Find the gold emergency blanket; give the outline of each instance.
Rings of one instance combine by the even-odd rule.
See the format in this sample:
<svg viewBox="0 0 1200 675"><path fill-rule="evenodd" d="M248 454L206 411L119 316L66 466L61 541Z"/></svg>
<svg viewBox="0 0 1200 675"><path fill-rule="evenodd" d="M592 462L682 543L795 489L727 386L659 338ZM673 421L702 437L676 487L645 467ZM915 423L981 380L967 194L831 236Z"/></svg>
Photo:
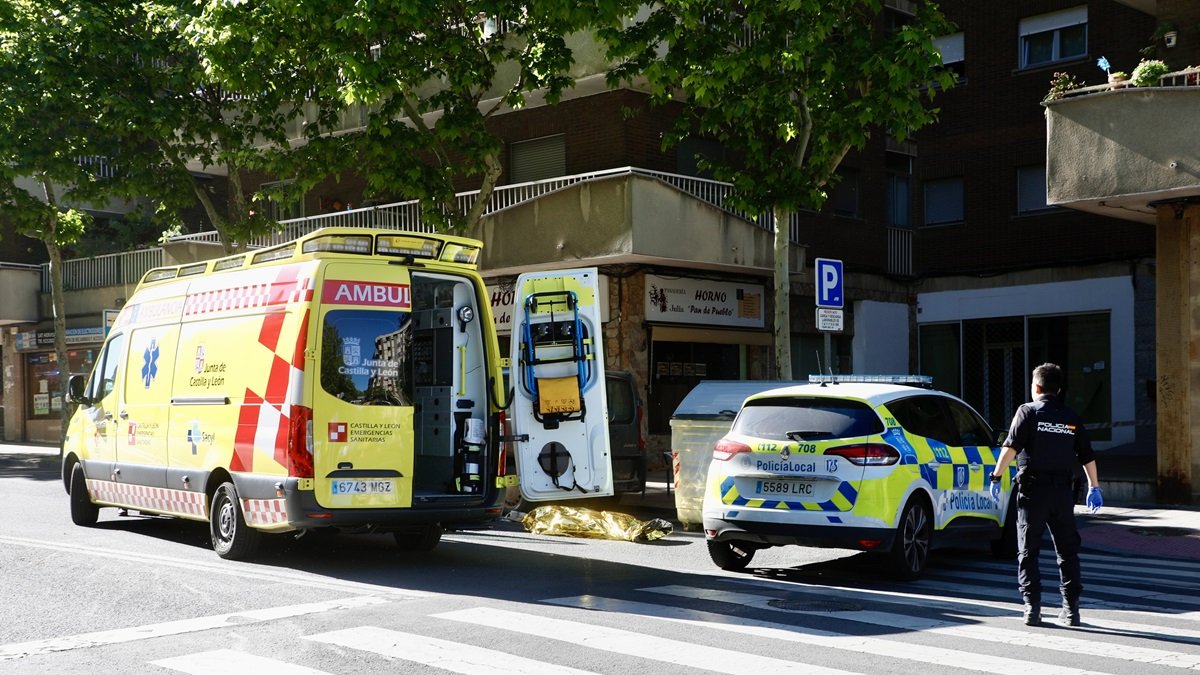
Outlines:
<svg viewBox="0 0 1200 675"><path fill-rule="evenodd" d="M657 540L673 532L671 522L657 518L646 521L641 521L627 514L583 508L557 505L548 505L535 508L524 516L522 523L526 530L532 533L589 538L623 540L636 542Z"/></svg>

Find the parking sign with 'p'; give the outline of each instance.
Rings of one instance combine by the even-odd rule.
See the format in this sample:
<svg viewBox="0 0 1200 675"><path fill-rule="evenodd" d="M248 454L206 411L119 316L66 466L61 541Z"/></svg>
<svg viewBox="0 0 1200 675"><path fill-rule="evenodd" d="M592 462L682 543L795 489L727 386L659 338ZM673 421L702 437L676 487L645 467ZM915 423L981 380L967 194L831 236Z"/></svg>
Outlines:
<svg viewBox="0 0 1200 675"><path fill-rule="evenodd" d="M815 266L816 306L823 308L831 308L842 309L844 305L843 280L843 265L841 260L815 258Z"/></svg>

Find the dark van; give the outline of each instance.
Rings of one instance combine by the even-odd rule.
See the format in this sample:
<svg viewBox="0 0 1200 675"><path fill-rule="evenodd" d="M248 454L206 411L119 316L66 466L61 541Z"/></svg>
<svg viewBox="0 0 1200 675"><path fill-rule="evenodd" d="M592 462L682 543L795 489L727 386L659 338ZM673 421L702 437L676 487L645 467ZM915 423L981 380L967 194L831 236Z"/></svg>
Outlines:
<svg viewBox="0 0 1200 675"><path fill-rule="evenodd" d="M639 493L645 489L647 456L645 439L641 431L642 425L643 407L632 374L622 371L606 371L606 397L609 416L608 425L614 494ZM526 511L546 502L527 503L522 499L518 486L509 486L504 507L509 510ZM515 472L515 466L509 459L509 472ZM506 384L508 376L508 369L504 369Z"/></svg>
<svg viewBox="0 0 1200 675"><path fill-rule="evenodd" d="M621 371L608 371L606 375L606 389L609 418L608 426L613 475L614 494L640 492L644 490L646 478L646 443L641 431L643 409L632 375Z"/></svg>

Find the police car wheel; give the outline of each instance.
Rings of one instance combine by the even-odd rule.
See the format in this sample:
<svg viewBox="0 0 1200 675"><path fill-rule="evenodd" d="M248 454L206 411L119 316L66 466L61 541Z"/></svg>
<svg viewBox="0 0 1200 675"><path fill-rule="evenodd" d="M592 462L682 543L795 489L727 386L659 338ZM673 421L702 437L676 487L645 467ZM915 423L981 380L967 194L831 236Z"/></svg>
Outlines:
<svg viewBox="0 0 1200 675"><path fill-rule="evenodd" d="M401 550L407 552L426 552L434 550L440 542L443 532L441 525L437 523L414 530L400 530L393 533L394 539Z"/></svg>
<svg viewBox="0 0 1200 675"><path fill-rule="evenodd" d="M888 572L893 577L900 580L915 580L922 575L927 564L932 535L932 522L928 506L920 499L912 499L905 506L889 556Z"/></svg>
<svg viewBox="0 0 1200 675"><path fill-rule="evenodd" d="M720 542L713 540L707 540L707 546L710 557L715 564L720 568L727 571L740 571L745 569L751 561L756 549L749 545L741 542Z"/></svg>
<svg viewBox="0 0 1200 675"><path fill-rule="evenodd" d="M85 477L82 464L76 462L71 470L70 487L70 509L72 521L75 525L88 527L97 524L99 508L91 502L87 490Z"/></svg>
<svg viewBox="0 0 1200 675"><path fill-rule="evenodd" d="M220 557L233 560L246 560L253 556L261 541L261 533L247 525L241 510L236 488L232 482L226 482L218 487L212 499L210 509L210 531L213 548Z"/></svg>

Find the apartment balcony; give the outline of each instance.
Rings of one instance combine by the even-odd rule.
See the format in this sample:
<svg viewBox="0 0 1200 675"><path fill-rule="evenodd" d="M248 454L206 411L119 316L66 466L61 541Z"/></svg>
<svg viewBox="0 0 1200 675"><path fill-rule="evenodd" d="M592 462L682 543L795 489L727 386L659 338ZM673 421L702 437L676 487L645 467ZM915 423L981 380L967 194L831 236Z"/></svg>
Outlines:
<svg viewBox="0 0 1200 675"><path fill-rule="evenodd" d="M1200 68L1163 75L1161 86L1114 88L1104 85L1071 91L1064 98L1046 103L1047 135L1046 183L1048 204L1153 225L1156 221L1154 203L1200 198L1200 78Z"/></svg>

